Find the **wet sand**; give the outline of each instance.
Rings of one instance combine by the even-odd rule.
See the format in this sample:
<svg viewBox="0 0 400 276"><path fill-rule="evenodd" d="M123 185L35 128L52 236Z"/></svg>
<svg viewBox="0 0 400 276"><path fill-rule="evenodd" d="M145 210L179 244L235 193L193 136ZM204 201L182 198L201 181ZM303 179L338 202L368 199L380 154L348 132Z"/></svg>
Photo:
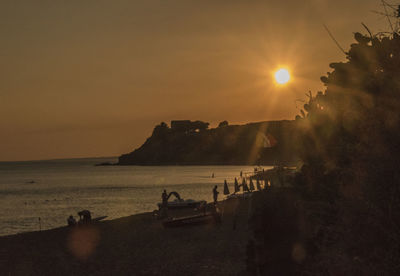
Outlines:
<svg viewBox="0 0 400 276"><path fill-rule="evenodd" d="M159 220L154 217L152 213L145 213L108 221L100 222L88 226L66 227L43 231L0 237L0 275L234 275L241 274L245 271L246 247L249 236L247 228L248 202L241 200L232 200L218 203L223 209L222 223L174 228L164 228ZM234 212L237 212L237 220L236 229L233 229ZM171 215L178 216L186 215L181 211L176 211Z"/></svg>

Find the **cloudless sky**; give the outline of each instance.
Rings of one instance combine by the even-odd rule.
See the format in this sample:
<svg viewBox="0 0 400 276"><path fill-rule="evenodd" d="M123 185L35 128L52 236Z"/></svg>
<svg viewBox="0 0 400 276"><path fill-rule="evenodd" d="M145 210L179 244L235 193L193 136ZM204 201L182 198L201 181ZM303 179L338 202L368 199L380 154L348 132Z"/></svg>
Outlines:
<svg viewBox="0 0 400 276"><path fill-rule="evenodd" d="M297 99L305 99L305 93L310 90L315 92L324 88L318 78L330 71L329 62L344 61L344 56L336 46L323 27L325 23L346 51L353 42L353 33L357 31L366 32L361 23L365 23L374 33L389 29L385 18L370 11L382 11L379 0L268 0L260 1L214 0L182 1L154 0L47 0L1 0L0 8L0 160L23 160L99 156L116 156L133 150L144 142L156 124L176 119L207 120L214 128L220 121L228 120L230 124L269 120L294 119L302 104ZM281 66L286 66L292 72L292 80L287 86L276 86L271 74Z"/></svg>

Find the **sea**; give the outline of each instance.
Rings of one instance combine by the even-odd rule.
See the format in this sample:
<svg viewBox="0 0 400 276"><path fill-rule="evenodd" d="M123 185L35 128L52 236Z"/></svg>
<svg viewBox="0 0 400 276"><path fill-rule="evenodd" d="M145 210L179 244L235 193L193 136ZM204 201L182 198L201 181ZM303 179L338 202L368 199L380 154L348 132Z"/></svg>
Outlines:
<svg viewBox="0 0 400 276"><path fill-rule="evenodd" d="M156 204L161 201L161 193L165 190L178 192L183 199L187 199L212 201L212 188L218 184L220 199L223 198L223 184L226 179L231 193L235 177L239 177L241 171L245 174L254 171L254 167L250 166L95 166L95 164L106 162L116 163L118 158L84 158L82 159L67 159L38 161L0 162L0 236L55 228L65 226L70 215L78 219L77 212L86 209L92 211L92 217L105 216L109 219L113 219L158 209Z"/></svg>

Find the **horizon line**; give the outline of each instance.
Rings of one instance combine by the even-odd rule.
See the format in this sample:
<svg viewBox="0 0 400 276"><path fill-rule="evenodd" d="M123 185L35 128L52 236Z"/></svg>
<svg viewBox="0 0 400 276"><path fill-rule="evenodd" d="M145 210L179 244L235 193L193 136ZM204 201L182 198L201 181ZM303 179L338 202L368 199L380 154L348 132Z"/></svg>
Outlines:
<svg viewBox="0 0 400 276"><path fill-rule="evenodd" d="M21 162L32 162L51 161L56 161L67 160L86 159L92 159L113 158L117 158L120 156L100 156L98 157L78 157L60 158L41 159L17 160L11 160L13 161L7 160L0 160L0 163L4 163Z"/></svg>

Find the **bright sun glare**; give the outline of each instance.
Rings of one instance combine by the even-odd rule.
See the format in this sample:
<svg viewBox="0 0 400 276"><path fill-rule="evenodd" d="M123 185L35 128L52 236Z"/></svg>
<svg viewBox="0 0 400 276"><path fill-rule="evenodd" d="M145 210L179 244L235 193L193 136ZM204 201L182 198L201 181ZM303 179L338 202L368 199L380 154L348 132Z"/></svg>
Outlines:
<svg viewBox="0 0 400 276"><path fill-rule="evenodd" d="M290 75L288 71L288 70L281 68L275 72L275 79L278 84L286 84L290 79Z"/></svg>

